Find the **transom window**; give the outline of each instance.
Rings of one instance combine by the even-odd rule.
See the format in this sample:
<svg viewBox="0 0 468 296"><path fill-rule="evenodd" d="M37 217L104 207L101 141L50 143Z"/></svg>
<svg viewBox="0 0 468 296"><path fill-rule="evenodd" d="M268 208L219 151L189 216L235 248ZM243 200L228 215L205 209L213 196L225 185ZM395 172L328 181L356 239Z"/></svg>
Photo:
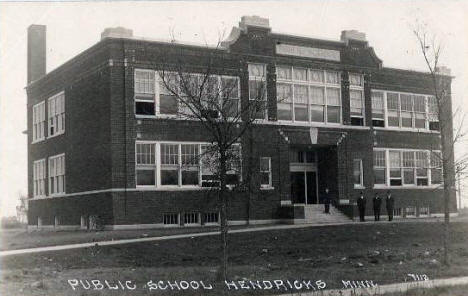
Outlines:
<svg viewBox="0 0 468 296"><path fill-rule="evenodd" d="M335 71L329 71L286 66L277 66L277 114L278 120L297 122L310 122L337 123L341 123L341 102L340 73Z"/></svg>
<svg viewBox="0 0 468 296"><path fill-rule="evenodd" d="M440 164L436 159L440 159L440 152L432 152L425 150L378 149L374 151L374 185L404 186L423 186L436 185L441 183L442 173Z"/></svg>
<svg viewBox="0 0 468 296"><path fill-rule="evenodd" d="M65 130L65 97L64 92L62 92L48 99L48 136L50 137L58 135L63 134Z"/></svg>
<svg viewBox="0 0 468 296"><path fill-rule="evenodd" d="M404 93L382 91L372 90L372 107L373 125L380 127L388 127L412 129L438 130L439 128L437 105L434 97L425 95Z"/></svg>
<svg viewBox="0 0 468 296"><path fill-rule="evenodd" d="M61 194L65 193L65 153L60 155L54 156L49 158L49 194L52 195Z"/></svg>
<svg viewBox="0 0 468 296"><path fill-rule="evenodd" d="M33 106L33 142L42 141L45 137L45 102L43 101Z"/></svg>

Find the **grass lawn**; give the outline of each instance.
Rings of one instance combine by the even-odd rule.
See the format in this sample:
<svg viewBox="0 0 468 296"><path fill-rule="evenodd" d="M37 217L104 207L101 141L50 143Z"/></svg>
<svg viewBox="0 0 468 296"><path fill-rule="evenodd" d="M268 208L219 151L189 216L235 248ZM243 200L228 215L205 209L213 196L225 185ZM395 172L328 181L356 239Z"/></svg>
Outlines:
<svg viewBox="0 0 468 296"><path fill-rule="evenodd" d="M343 288L342 280L353 281L371 280L377 284L411 281L409 274L426 275L429 279L468 275L468 222L454 222L451 229L452 264L448 269L439 263L442 250L442 223L388 223L359 225L331 226L234 234L230 236L229 265L229 277L237 283L238 290L231 289L230 295L259 295L292 292L281 287L267 290L240 289L240 280L262 281L266 280L297 281L308 280L317 288L316 281L326 282L326 288ZM225 285L216 280L221 250L218 236L99 247L3 257L1 262L0 295L211 295L220 295ZM150 290L149 280L155 283L159 281L202 281L207 285L212 285L212 290ZM136 290L129 290L123 285L117 290L87 290L86 280L108 280L111 286L128 281L130 287L136 286ZM84 280L84 286L77 285L74 292L67 280Z"/></svg>
<svg viewBox="0 0 468 296"><path fill-rule="evenodd" d="M412 289L405 292L397 293L385 294L382 296L466 296L468 293L468 285L463 285L459 286L445 287L440 287L429 289Z"/></svg>

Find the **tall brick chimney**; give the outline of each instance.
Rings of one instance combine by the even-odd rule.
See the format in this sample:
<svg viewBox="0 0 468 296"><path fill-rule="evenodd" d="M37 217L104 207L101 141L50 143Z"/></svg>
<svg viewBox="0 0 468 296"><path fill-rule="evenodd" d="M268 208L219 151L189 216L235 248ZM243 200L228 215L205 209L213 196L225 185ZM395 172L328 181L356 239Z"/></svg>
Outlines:
<svg viewBox="0 0 468 296"><path fill-rule="evenodd" d="M27 84L28 84L40 78L46 74L46 25L37 25L33 24L28 27L27 54Z"/></svg>

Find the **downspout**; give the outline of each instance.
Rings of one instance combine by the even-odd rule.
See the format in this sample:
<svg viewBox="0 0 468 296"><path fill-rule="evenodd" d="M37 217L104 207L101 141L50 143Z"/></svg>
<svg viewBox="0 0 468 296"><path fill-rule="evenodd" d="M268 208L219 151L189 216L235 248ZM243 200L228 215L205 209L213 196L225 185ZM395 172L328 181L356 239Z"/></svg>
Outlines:
<svg viewBox="0 0 468 296"><path fill-rule="evenodd" d="M120 42L122 43L123 65L123 104L124 126L124 162L125 160L124 167L124 172L125 177L124 188L124 215L126 218L127 214L127 183L128 179L127 158L127 132L126 99L126 78L127 60L125 56L125 50L124 39Z"/></svg>

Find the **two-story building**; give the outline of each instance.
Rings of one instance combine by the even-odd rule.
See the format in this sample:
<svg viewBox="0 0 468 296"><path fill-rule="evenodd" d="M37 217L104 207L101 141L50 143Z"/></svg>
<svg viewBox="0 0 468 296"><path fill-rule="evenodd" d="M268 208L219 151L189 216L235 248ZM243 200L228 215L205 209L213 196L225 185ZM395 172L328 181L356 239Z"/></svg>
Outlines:
<svg viewBox="0 0 468 296"><path fill-rule="evenodd" d="M356 197L362 192L370 199L377 193L383 197L389 189L395 199L395 217L425 217L443 213L443 200L439 121L430 74L384 67L362 32L343 30L340 40L328 40L274 33L267 18L243 17L238 27L234 27L230 36L217 47L150 40L134 37L131 30L121 28L105 29L99 42L49 73L45 72L45 26L33 25L28 30L28 166L29 206L28 219L30 227L91 228L100 225L115 229L174 226L215 225L219 223L219 205L210 174L202 162L192 162L212 139L199 122L177 116L180 107L163 86L158 72L167 65L182 63L195 74L203 72L207 55L212 57L214 76L221 85L225 80L238 81L238 96L232 98L236 109L248 103L253 89L261 82L266 88L265 107L254 123L252 149L246 149L248 141L240 140L238 146L243 160L251 155L257 175L254 194L234 193L229 196L228 219L230 224L290 222L307 222L307 207L319 204L324 191L329 188L335 207L352 217ZM454 191L450 211L457 210ZM372 208L369 200L368 215Z"/></svg>

